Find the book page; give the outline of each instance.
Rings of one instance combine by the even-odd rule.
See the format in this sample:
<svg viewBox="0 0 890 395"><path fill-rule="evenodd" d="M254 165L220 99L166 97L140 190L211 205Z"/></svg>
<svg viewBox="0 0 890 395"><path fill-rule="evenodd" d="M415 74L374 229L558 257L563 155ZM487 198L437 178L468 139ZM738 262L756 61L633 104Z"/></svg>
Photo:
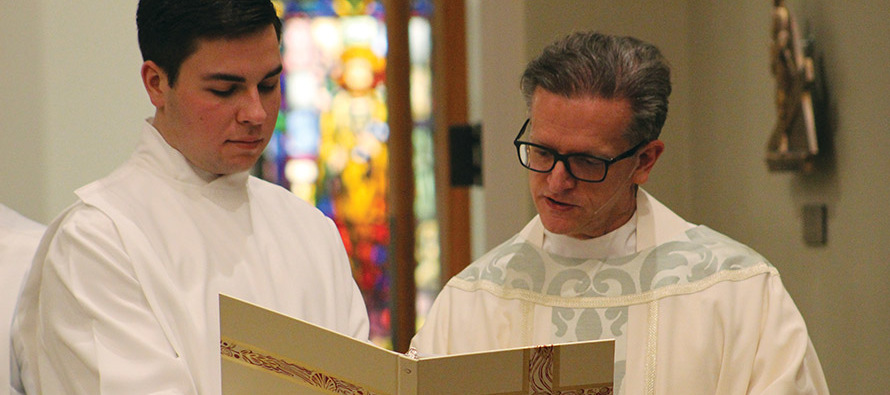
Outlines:
<svg viewBox="0 0 890 395"><path fill-rule="evenodd" d="M614 340L591 341L442 356L409 357L335 332L225 295L220 295L222 378L223 395L265 393L288 394L468 394L610 394L613 380Z"/></svg>

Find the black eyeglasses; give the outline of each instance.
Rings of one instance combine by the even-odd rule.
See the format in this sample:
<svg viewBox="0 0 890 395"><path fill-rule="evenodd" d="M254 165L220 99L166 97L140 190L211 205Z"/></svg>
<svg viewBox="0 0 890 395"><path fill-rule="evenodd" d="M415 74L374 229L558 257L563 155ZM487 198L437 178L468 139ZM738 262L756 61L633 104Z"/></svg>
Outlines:
<svg viewBox="0 0 890 395"><path fill-rule="evenodd" d="M562 162L569 174L579 181L590 182L602 182L606 177L609 166L623 159L631 157L642 147L648 143L645 139L630 149L611 159L580 153L572 154L561 154L551 148L536 144L519 140L526 130L530 120L526 120L514 141L521 164L528 169L536 172L545 173L552 171L557 162Z"/></svg>

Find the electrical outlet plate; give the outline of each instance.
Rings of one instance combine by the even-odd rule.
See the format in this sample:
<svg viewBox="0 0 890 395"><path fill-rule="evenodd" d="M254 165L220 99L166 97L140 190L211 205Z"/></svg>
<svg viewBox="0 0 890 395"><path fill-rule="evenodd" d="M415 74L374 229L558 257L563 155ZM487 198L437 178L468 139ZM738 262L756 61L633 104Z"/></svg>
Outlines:
<svg viewBox="0 0 890 395"><path fill-rule="evenodd" d="M804 240L807 245L814 246L824 246L827 242L827 208L825 204L806 204L803 208L803 230Z"/></svg>

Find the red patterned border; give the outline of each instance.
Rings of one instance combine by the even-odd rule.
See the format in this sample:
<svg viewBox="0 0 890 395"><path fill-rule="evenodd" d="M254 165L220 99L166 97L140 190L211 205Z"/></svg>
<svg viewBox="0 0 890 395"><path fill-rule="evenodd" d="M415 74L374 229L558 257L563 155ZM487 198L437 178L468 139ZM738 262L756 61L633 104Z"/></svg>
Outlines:
<svg viewBox="0 0 890 395"><path fill-rule="evenodd" d="M532 350L529 359L528 365L529 373L529 394L552 394L554 379L553 375L554 369L554 350L553 346L541 346Z"/></svg>
<svg viewBox="0 0 890 395"><path fill-rule="evenodd" d="M351 395L377 395L368 390L345 381L305 367L300 366L272 356L254 351L229 341L221 341L220 344L222 356L238 360L250 365L259 367L263 369L299 380L309 385L323 389L334 394Z"/></svg>
<svg viewBox="0 0 890 395"><path fill-rule="evenodd" d="M529 383L528 394L547 394L570 395L613 395L613 388L611 385L599 386L592 388L586 388L564 389L560 388L558 373L559 369L558 362L558 350L551 345L540 346L530 350L530 354L526 354L528 361L528 381Z"/></svg>
<svg viewBox="0 0 890 395"><path fill-rule="evenodd" d="M613 395L613 391L612 387L604 387L602 388L593 389L589 389L567 390L558 392L559 395Z"/></svg>

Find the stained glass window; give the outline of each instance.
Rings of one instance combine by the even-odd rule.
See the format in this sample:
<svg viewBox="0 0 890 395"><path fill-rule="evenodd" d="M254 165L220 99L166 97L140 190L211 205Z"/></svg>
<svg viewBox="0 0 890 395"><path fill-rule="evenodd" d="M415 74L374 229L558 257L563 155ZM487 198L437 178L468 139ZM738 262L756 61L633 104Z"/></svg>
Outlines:
<svg viewBox="0 0 890 395"><path fill-rule="evenodd" d="M389 252L391 233L388 225L387 176L389 130L387 120L385 73L387 46L383 4L375 0L291 0L275 2L283 19L282 50L284 69L282 76L283 101L274 136L264 154L261 177L286 187L305 200L314 204L336 224L352 264L354 276L362 292L369 313L372 342L391 348L391 280ZM409 38L411 58L411 103L414 120L413 139L416 192L415 212L418 267L416 271L418 317L422 316L438 289L439 257L433 167L429 17L432 10L430 1L416 1L413 7Z"/></svg>
<svg viewBox="0 0 890 395"><path fill-rule="evenodd" d="M436 196L433 134L431 44L431 24L432 4L431 0L412 2L412 13L409 23L409 47L411 70L410 80L412 116L414 123L412 139L414 153L415 199L414 205L416 222L415 246L417 265L415 271L417 320L416 327L419 328L429 308L440 289L439 226L436 214Z"/></svg>

